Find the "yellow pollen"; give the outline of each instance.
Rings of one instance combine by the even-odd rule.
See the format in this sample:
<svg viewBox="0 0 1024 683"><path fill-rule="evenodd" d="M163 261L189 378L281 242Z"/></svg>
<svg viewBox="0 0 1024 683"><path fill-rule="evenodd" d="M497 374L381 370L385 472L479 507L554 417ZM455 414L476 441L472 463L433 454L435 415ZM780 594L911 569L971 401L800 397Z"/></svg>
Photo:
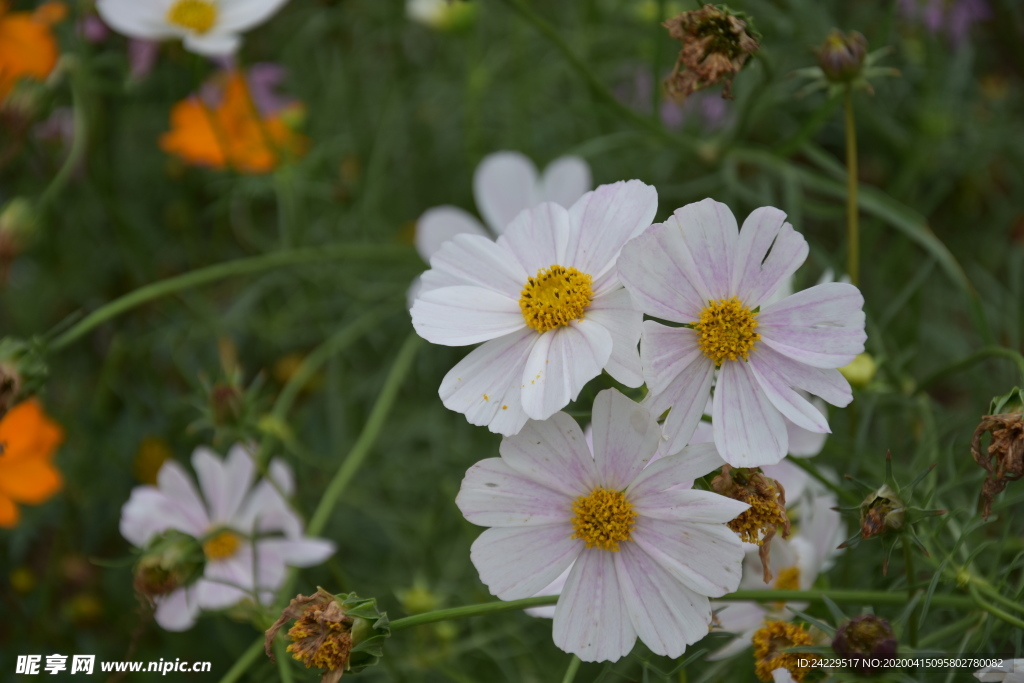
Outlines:
<svg viewBox="0 0 1024 683"><path fill-rule="evenodd" d="M207 0L177 0L169 9L165 18L170 23L190 30L201 35L206 33L216 24L217 14L217 8L214 2Z"/></svg>
<svg viewBox="0 0 1024 683"><path fill-rule="evenodd" d="M574 514L572 522L574 530L572 538L584 540L588 548L598 548L614 552L619 551L619 542L631 541L631 532L635 525L637 514L622 492L596 487L591 493L577 498L572 507Z"/></svg>
<svg viewBox="0 0 1024 683"><path fill-rule="evenodd" d="M592 284L592 277L571 267L553 265L546 269L539 270L536 277L530 277L522 291L519 303L525 320L528 326L541 333L566 325L575 320L582 319L585 310L590 306L593 295Z"/></svg>
<svg viewBox="0 0 1024 683"><path fill-rule="evenodd" d="M758 326L756 315L737 298L733 298L709 301L709 305L701 311L700 320L692 324L698 335L698 345L702 352L719 367L726 360L747 360L750 352L761 336L753 330Z"/></svg>
<svg viewBox="0 0 1024 683"><path fill-rule="evenodd" d="M241 539L237 534L231 531L224 530L211 537L203 543L203 549L204 553L209 560L224 560L233 556L238 550L241 544Z"/></svg>
<svg viewBox="0 0 1024 683"><path fill-rule="evenodd" d="M776 527L786 524L787 520L784 509L779 505L777 488L772 483L767 483L765 491L759 496L757 492L741 491L735 498L752 506L726 525L739 535L743 541L759 545L763 544L765 534Z"/></svg>
<svg viewBox="0 0 1024 683"><path fill-rule="evenodd" d="M346 624L334 622L318 622L313 616L304 615L294 624L288 632L293 641L286 649L295 660L303 662L307 668L319 668L329 671L346 670L352 646L351 628Z"/></svg>
<svg viewBox="0 0 1024 683"><path fill-rule="evenodd" d="M813 645L813 639L805 629L795 624L781 621L767 621L764 626L754 633L752 639L755 661L755 672L758 679L766 683L773 681L772 671L779 668L787 669L796 681L800 683L812 667L798 667L798 660L805 659L812 663L817 659L813 654L803 653L785 653L780 651L793 647Z"/></svg>
<svg viewBox="0 0 1024 683"><path fill-rule="evenodd" d="M799 567L793 566L784 569L780 571L774 586L776 590L799 590L801 574Z"/></svg>

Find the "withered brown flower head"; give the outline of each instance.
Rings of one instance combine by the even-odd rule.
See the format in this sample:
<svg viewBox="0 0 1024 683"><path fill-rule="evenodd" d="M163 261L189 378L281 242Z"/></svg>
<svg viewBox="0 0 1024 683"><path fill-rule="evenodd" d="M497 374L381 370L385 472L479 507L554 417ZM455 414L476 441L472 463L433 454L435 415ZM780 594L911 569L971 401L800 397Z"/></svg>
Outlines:
<svg viewBox="0 0 1024 683"><path fill-rule="evenodd" d="M890 530L897 531L903 527L906 507L892 488L885 484L879 489L868 495L861 505L861 538L867 539L884 533Z"/></svg>
<svg viewBox="0 0 1024 683"><path fill-rule="evenodd" d="M694 92L719 83L724 83L723 98L730 98L732 79L743 67L749 57L760 48L756 35L745 18L707 3L702 9L684 12L663 23L672 38L681 41L683 45L676 64L665 84L668 94L679 102Z"/></svg>
<svg viewBox="0 0 1024 683"><path fill-rule="evenodd" d="M295 618L296 622L287 632L293 641L287 648L293 658L304 663L307 668L319 668L325 670L321 683L336 683L348 668L350 655L353 646L352 635L353 617L346 614L342 606L333 595L319 587L317 592L311 596L298 595L282 613L278 620L266 631L265 648L267 655L273 658L271 649L276 633L289 621Z"/></svg>
<svg viewBox="0 0 1024 683"><path fill-rule="evenodd" d="M716 493L746 503L752 506L728 523L728 527L738 534L743 541L760 546L759 556L762 563L764 583L769 583L773 576L770 570L770 544L779 526L783 527L783 537L787 538L790 533L790 522L786 513L785 491L781 483L767 477L758 469L736 468L724 464L721 473L712 480L711 487Z"/></svg>
<svg viewBox="0 0 1024 683"><path fill-rule="evenodd" d="M16 368L12 363L0 362L0 419L14 406L17 401L21 388L21 377ZM2 244L2 237L0 237L0 244ZM0 253L0 260L2 260L2 253Z"/></svg>
<svg viewBox="0 0 1024 683"><path fill-rule="evenodd" d="M1009 482L1021 479L1024 474L1024 415L1018 412L984 416L975 431L972 439L971 450L974 460L988 472L981 491L980 502L983 519L989 518L994 497L1003 491ZM991 441L987 449L982 448L982 438L986 432L991 432Z"/></svg>
<svg viewBox="0 0 1024 683"><path fill-rule="evenodd" d="M888 621L872 614L862 614L846 622L839 627L832 642L833 651L848 658L853 658L852 668L862 674L869 675L874 674L878 668L870 666L869 660L876 658L894 657L897 651L898 643L893 630Z"/></svg>

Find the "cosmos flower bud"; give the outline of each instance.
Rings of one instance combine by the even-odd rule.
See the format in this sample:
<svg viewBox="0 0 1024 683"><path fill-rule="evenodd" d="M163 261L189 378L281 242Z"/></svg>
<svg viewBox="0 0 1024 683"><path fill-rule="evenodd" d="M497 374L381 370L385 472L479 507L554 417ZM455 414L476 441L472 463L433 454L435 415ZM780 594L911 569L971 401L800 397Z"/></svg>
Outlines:
<svg viewBox="0 0 1024 683"><path fill-rule="evenodd" d="M778 527L782 526L784 539L790 535L790 522L786 513L785 491L780 482L767 477L757 468L734 468L727 464L722 467L722 472L712 480L711 487L716 493L751 505L748 509L728 523L728 527L738 534L743 541L760 546L760 558L762 563L764 582L769 583L773 577L770 568L770 545Z"/></svg>
<svg viewBox="0 0 1024 683"><path fill-rule="evenodd" d="M39 339L25 340L13 338L0 338L0 419L16 404L42 389L48 376L48 367L44 361L45 351Z"/></svg>
<svg viewBox="0 0 1024 683"><path fill-rule="evenodd" d="M993 499L1006 488L1008 482L1021 479L1024 474L1024 393L1016 386L1012 391L1003 396L994 398L990 406L990 414L984 416L974 433L971 445L972 458L989 473L983 485L979 503L983 518L987 519L991 512ZM987 449L983 448L982 440L986 432L992 435Z"/></svg>
<svg viewBox="0 0 1024 683"><path fill-rule="evenodd" d="M888 484L884 484L867 496L861 505L861 537L865 539L880 535L890 531L897 531L902 529L905 519L905 506L896 493Z"/></svg>
<svg viewBox="0 0 1024 683"><path fill-rule="evenodd" d="M286 648L294 659L304 663L307 668L323 669L322 683L336 683L345 672L356 672L374 664L382 657L383 640L390 636L389 622L386 613L378 612L375 599L361 599L355 593L334 595L318 587L317 592L310 596L299 595L293 599L275 623L266 631L265 652L273 660L272 645L278 631L289 621L295 619L295 624L286 632L293 642Z"/></svg>
<svg viewBox="0 0 1024 683"><path fill-rule="evenodd" d="M695 91L724 82L723 97L729 98L733 78L743 68L749 57L759 49L758 34L753 28L750 19L744 14L707 4L701 9L684 12L663 23L672 38L681 41L682 47L677 62L665 85L669 95L680 102Z"/></svg>
<svg viewBox="0 0 1024 683"><path fill-rule="evenodd" d="M196 538L171 529L158 536L148 545L135 569L134 586L137 593L149 600L167 594L196 580L202 573L205 561L202 547Z"/></svg>
<svg viewBox="0 0 1024 683"><path fill-rule="evenodd" d="M832 648L835 652L848 658L853 657L851 667L861 674L870 675L876 673L879 669L868 665L862 658L882 658L895 656L897 651L897 639L888 621L872 614L862 614L841 625L838 629L832 643Z"/></svg>
<svg viewBox="0 0 1024 683"><path fill-rule="evenodd" d="M865 388L874 377L877 372L877 364L871 354L866 352L858 354L850 364L838 369L845 379L853 386L859 388Z"/></svg>
<svg viewBox="0 0 1024 683"><path fill-rule="evenodd" d="M863 35L856 31L845 34L837 30L833 30L816 52L819 66L830 82L837 83L849 83L853 81L860 75L862 66L867 53L867 42Z"/></svg>

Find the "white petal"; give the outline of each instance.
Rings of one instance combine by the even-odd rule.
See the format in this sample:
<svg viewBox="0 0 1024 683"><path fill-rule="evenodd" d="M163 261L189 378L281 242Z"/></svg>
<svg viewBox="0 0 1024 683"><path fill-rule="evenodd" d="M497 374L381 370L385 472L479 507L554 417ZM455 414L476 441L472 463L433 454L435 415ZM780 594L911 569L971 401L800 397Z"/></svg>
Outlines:
<svg viewBox="0 0 1024 683"><path fill-rule="evenodd" d="M707 524L666 521L640 517L632 533L633 539L639 547L677 579L699 594L711 597L720 597L735 590L740 582L742 561L744 553L742 545L736 534L723 524Z"/></svg>
<svg viewBox="0 0 1024 683"><path fill-rule="evenodd" d="M773 683L796 683L794 678L787 668L778 668L772 671Z"/></svg>
<svg viewBox="0 0 1024 683"><path fill-rule="evenodd" d="M713 425L716 445L722 458L731 465L738 467L751 467L776 463L786 455L788 445L786 429L782 415L771 403L754 378L752 372L744 361L725 361L720 369L713 404Z"/></svg>
<svg viewBox="0 0 1024 683"><path fill-rule="evenodd" d="M827 421L821 412L807 400L806 395L794 390L791 381L779 373L774 365L760 354L761 349L755 349L750 355L747 367L754 376L759 386L774 406L790 421L801 428L818 433L831 433Z"/></svg>
<svg viewBox="0 0 1024 683"><path fill-rule="evenodd" d="M208 57L224 57L236 53L241 43L241 37L236 33L232 33L216 31L211 31L202 35L191 33L184 36L183 45L189 51Z"/></svg>
<svg viewBox="0 0 1024 683"><path fill-rule="evenodd" d="M527 281L527 274L510 251L485 237L473 234L460 234L447 241L430 259L431 269L422 275L422 291L426 292L443 287L469 285L484 287L518 300L522 290Z"/></svg>
<svg viewBox="0 0 1024 683"><path fill-rule="evenodd" d="M631 500L641 500L656 493L668 490L683 482L690 482L719 468L724 464L713 443L700 443L686 447L679 453L660 458L647 467L633 482L627 491Z"/></svg>
<svg viewBox="0 0 1024 683"><path fill-rule="evenodd" d="M754 352L759 356L759 364L769 366L780 377L784 378L790 385L810 394L818 396L839 407L844 407L852 401L853 397L849 383L837 369L813 367L784 355L765 345L759 345Z"/></svg>
<svg viewBox="0 0 1024 683"><path fill-rule="evenodd" d="M590 168L585 160L576 156L563 156L551 162L546 168L540 182L541 192L540 201L552 201L568 208L592 187L592 181Z"/></svg>
<svg viewBox="0 0 1024 683"><path fill-rule="evenodd" d="M156 2L139 2L139 0L97 0L96 9L105 23L117 32L129 37L150 40L160 40L180 36L182 32L166 23L166 9Z"/></svg>
<svg viewBox="0 0 1024 683"><path fill-rule="evenodd" d="M157 598L154 616L157 623L165 630L176 632L188 630L194 625L199 612L199 606L195 596L194 589L188 588L180 588L161 598Z"/></svg>
<svg viewBox="0 0 1024 683"><path fill-rule="evenodd" d="M518 301L488 289L476 286L456 286L436 289L421 294L414 304L411 313L414 327L419 335L432 343L448 346L462 346L486 341L514 333L527 326Z"/></svg>
<svg viewBox="0 0 1024 683"><path fill-rule="evenodd" d="M572 569L557 605L553 625L553 638L556 645L564 651L575 654L583 661L616 661L631 651L636 639L636 632L631 623L616 576L613 553L598 549L589 549L582 552Z"/></svg>
<svg viewBox="0 0 1024 683"><path fill-rule="evenodd" d="M715 604L715 615L723 631L741 635L746 633L755 631L762 626L767 612L760 604L753 602L729 602ZM716 651L709 659L717 660L723 658L729 654L741 651L751 645L750 639L745 639L741 637L730 643L729 651L723 652L726 648Z"/></svg>
<svg viewBox="0 0 1024 683"><path fill-rule="evenodd" d="M246 544L233 556L227 560L207 562L203 576L195 585L198 603L202 608L213 610L227 608L251 596L250 592L255 588L255 577L253 573L253 554L251 545Z"/></svg>
<svg viewBox="0 0 1024 683"><path fill-rule="evenodd" d="M639 497L629 496L638 515L655 519L709 523L726 523L734 519L750 507L747 503L743 503L709 491L680 489L674 488Z"/></svg>
<svg viewBox="0 0 1024 683"><path fill-rule="evenodd" d="M192 458L193 467L197 474L201 490L207 503L210 515L210 521L212 525L225 524L231 519L226 513L228 508L234 501L235 491L228 477L223 460L211 449L201 446L194 451Z"/></svg>
<svg viewBox="0 0 1024 683"><path fill-rule="evenodd" d="M508 226L504 234L497 239L497 244L511 252L528 275L534 276L541 270L549 268L553 265L566 265L566 248L570 233L570 216L566 209L552 202L545 202L519 214ZM526 283L524 279L520 281L520 291Z"/></svg>
<svg viewBox="0 0 1024 683"><path fill-rule="evenodd" d="M243 32L264 22L280 9L289 0L219 0L216 30L226 32Z"/></svg>
<svg viewBox="0 0 1024 683"><path fill-rule="evenodd" d="M459 208L447 205L432 208L426 211L417 221L415 229L415 245L421 257L427 262L440 249L443 244L460 234L473 234L488 238L489 234L476 218L467 212Z"/></svg>
<svg viewBox="0 0 1024 683"><path fill-rule="evenodd" d="M481 161L474 174L473 185L477 208L494 234L501 235L506 228L523 210L532 208L542 201L537 190L538 181L536 168L531 160L519 152L505 151L491 154Z"/></svg>
<svg viewBox="0 0 1024 683"><path fill-rule="evenodd" d="M565 570L555 579L545 587L538 592L535 596L556 596L561 594L573 565L569 565L571 566ZM553 619L555 614L556 606L551 604L550 606L539 607L526 609L525 612L531 616L542 618Z"/></svg>
<svg viewBox="0 0 1024 683"><path fill-rule="evenodd" d="M592 410L593 446L594 457L602 486L609 489L620 491L628 487L655 455L660 439L660 428L646 409L614 389L608 389L599 393L594 401Z"/></svg>
<svg viewBox="0 0 1024 683"><path fill-rule="evenodd" d="M732 290L750 309L759 306L788 281L793 274L806 259L809 249L805 239L785 221L785 213L773 207L761 207L750 214L743 225L737 247L737 267L733 274Z"/></svg>
<svg viewBox="0 0 1024 683"><path fill-rule="evenodd" d="M566 495L574 499L589 493L600 484L597 469L583 433L575 421L564 413L558 413L544 421L529 421L518 435L503 439L499 448L502 457L515 471Z"/></svg>
<svg viewBox="0 0 1024 683"><path fill-rule="evenodd" d="M692 260L677 221L662 224L655 224L625 245L616 264L618 276L627 288L637 308L650 315L680 323L697 321L707 302L693 285L688 274Z"/></svg>
<svg viewBox="0 0 1024 683"><path fill-rule="evenodd" d="M178 463L173 461L167 461L161 468L157 477L158 488L169 498L178 502L182 511L187 517L189 525L200 533L210 526L210 520L207 508L196 489L192 479Z"/></svg>
<svg viewBox="0 0 1024 683"><path fill-rule="evenodd" d="M664 394L678 376L702 358L706 358L698 345L698 335L694 330L683 327L671 327L652 321L644 321L642 329L641 346L641 360L644 372L644 380L653 394Z"/></svg>
<svg viewBox="0 0 1024 683"><path fill-rule="evenodd" d="M223 513L226 520L232 520L239 512L246 497L249 493L255 477L255 465L252 454L242 444L236 444L230 449L223 469L227 479L227 489Z"/></svg>
<svg viewBox="0 0 1024 683"><path fill-rule="evenodd" d="M706 636L712 615L708 598L689 589L632 543L624 543L618 553L613 554L618 581L629 618L640 639L656 654L676 658L682 655L687 646Z"/></svg>
<svg viewBox="0 0 1024 683"><path fill-rule="evenodd" d="M736 264L736 254L739 235L736 221L732 213L726 205L709 198L686 206L677 210L665 224L676 223L681 231L690 259L684 263L687 278L699 294L702 305L713 299L721 299L736 295L732 285L732 274Z"/></svg>
<svg viewBox="0 0 1024 683"><path fill-rule="evenodd" d="M856 287L842 283L827 283L804 290L764 308L757 318L763 343L785 355L814 367L835 368L849 364L857 354L863 352L866 336L864 329L863 297Z"/></svg>
<svg viewBox="0 0 1024 683"><path fill-rule="evenodd" d="M489 427L490 431L508 435L518 433L528 418L522 407L521 393L523 369L534 346L541 336L531 329L527 328L516 333L487 342L473 351L448 372L441 384L439 394L445 406L449 409L466 415L470 424Z"/></svg>
<svg viewBox="0 0 1024 683"><path fill-rule="evenodd" d="M567 264L590 274L596 279L613 268L620 251L628 241L650 227L657 210L657 193L655 188L636 180L601 186L582 196L569 210L571 222L571 235L566 253Z"/></svg>
<svg viewBox="0 0 1024 683"><path fill-rule="evenodd" d="M604 327L593 321L583 319L541 334L526 363L522 378L522 399L524 411L534 420L546 419L575 399L588 381L599 375L611 356L612 348L611 334Z"/></svg>
<svg viewBox="0 0 1024 683"><path fill-rule="evenodd" d="M334 543L325 539L304 537L297 539L275 538L267 538L259 540L256 544L257 548L258 564L262 564L264 555L275 555L281 557L287 565L295 567L312 567L323 563L335 553L337 548Z"/></svg>
<svg viewBox="0 0 1024 683"><path fill-rule="evenodd" d="M515 471L502 458L489 458L476 463L467 472L455 502L467 520L474 524L491 527L519 527L563 523L572 518L572 498Z"/></svg>
<svg viewBox="0 0 1024 683"><path fill-rule="evenodd" d="M171 498L159 490L152 487L145 486L134 488L129 499L122 508L120 527L121 535L137 547L145 547L154 536L170 529L174 529L193 536L199 536L204 533L207 525L179 501Z"/></svg>
<svg viewBox="0 0 1024 683"><path fill-rule="evenodd" d="M278 488L284 496L290 496L294 494L295 490L294 474L287 462L280 458L275 458L270 462L269 473L269 478L274 481Z"/></svg>
<svg viewBox="0 0 1024 683"><path fill-rule="evenodd" d="M643 322L643 313L633 307L631 297L623 287L604 295L595 298L585 312L585 319L602 326L610 333L612 340L612 353L604 369L617 381L628 387L639 387L643 382L641 361L637 346L640 340Z"/></svg>
<svg viewBox="0 0 1024 683"><path fill-rule="evenodd" d="M571 524L567 522L561 524L524 527L491 528L484 531L471 546L471 560L478 571L482 582L487 585L492 594L504 600L514 600L532 596L563 572L577 557L584 546L584 541L572 539L573 530Z"/></svg>

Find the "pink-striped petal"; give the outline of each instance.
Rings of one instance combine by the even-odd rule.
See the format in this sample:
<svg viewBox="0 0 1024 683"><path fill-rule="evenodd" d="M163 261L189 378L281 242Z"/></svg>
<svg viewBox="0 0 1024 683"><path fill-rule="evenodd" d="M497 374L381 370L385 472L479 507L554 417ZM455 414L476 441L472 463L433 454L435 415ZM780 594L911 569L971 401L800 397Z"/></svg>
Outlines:
<svg viewBox="0 0 1024 683"><path fill-rule="evenodd" d="M553 626L553 640L561 650L577 655L582 661L616 661L631 651L637 637L624 602L614 565L614 553L598 549L588 549L581 553L571 571L556 608Z"/></svg>
<svg viewBox="0 0 1024 683"><path fill-rule="evenodd" d="M760 349L756 349L751 354L747 367L768 399L783 416L802 429L818 433L831 433L827 420L824 415L799 392L792 388L793 382L778 371L777 367L759 353Z"/></svg>
<svg viewBox="0 0 1024 683"><path fill-rule="evenodd" d="M601 373L611 356L613 343L611 335L607 329L594 321L583 319L541 334L526 363L522 377L522 402L525 413L535 420L546 419L575 399L586 383Z"/></svg>
<svg viewBox="0 0 1024 683"><path fill-rule="evenodd" d="M602 487L614 490L622 490L629 486L655 455L661 437L660 428L648 411L616 390L608 389L599 393L594 401L592 411L593 451Z"/></svg>
<svg viewBox="0 0 1024 683"><path fill-rule="evenodd" d="M569 210L572 229L566 253L567 265L572 266L597 278L612 269L623 246L650 226L657 210L657 191L652 187L638 180L630 180L602 186L584 195Z"/></svg>
<svg viewBox="0 0 1024 683"><path fill-rule="evenodd" d="M747 503L740 502L709 491L674 488L638 497L634 496L629 497L638 515L655 519L709 523L726 523L734 519L750 507Z"/></svg>
<svg viewBox="0 0 1024 683"><path fill-rule="evenodd" d="M528 274L508 250L486 237L473 234L460 234L443 243L440 249L430 258L431 268L421 276L421 293L444 287L468 285L483 287L517 300L527 280Z"/></svg>
<svg viewBox="0 0 1024 683"><path fill-rule="evenodd" d="M640 548L678 580L697 593L711 597L719 597L735 590L740 583L743 552L742 544L736 534L723 524L707 524L670 521L640 517L632 533L633 539Z"/></svg>
<svg viewBox="0 0 1024 683"><path fill-rule="evenodd" d="M557 413L546 421L529 421L519 434L502 440L499 450L504 461L516 472L574 499L590 493L600 482L596 466L583 433L575 421L564 413Z"/></svg>
<svg viewBox="0 0 1024 683"><path fill-rule="evenodd" d="M411 311L413 325L419 335L431 343L448 346L463 346L491 340L514 333L527 326L517 299L477 286L458 286L436 289L420 294Z"/></svg>
<svg viewBox="0 0 1024 683"><path fill-rule="evenodd" d="M489 458L476 463L467 471L455 503L469 522L482 526L493 527L518 527L565 523L572 518L572 498L515 471L502 458Z"/></svg>
<svg viewBox="0 0 1024 683"><path fill-rule="evenodd" d="M713 426L716 445L723 459L731 465L738 467L751 467L776 463L786 455L788 444L785 424L782 416L761 389L747 363L740 361L725 361L720 369L713 404Z"/></svg>
<svg viewBox="0 0 1024 683"><path fill-rule="evenodd" d="M764 308L758 317L762 343L789 357L814 367L827 368L841 367L851 362L855 356L863 351L866 338L864 327L863 297L856 287L843 283L825 283L802 291Z"/></svg>
<svg viewBox="0 0 1024 683"><path fill-rule="evenodd" d="M530 276L536 276L539 271L549 268L553 265L565 265L566 248L571 230L569 213L566 209L552 202L546 202L519 214L509 225L504 234L497 239L497 244L512 253L524 271ZM519 292L526 283L524 278L519 285Z"/></svg>
<svg viewBox="0 0 1024 683"><path fill-rule="evenodd" d="M729 208L724 204L708 198L698 202L689 204L679 209L666 222L667 226L675 223L679 226L691 260L684 265L689 280L700 295L702 306L709 300L726 298L735 295L732 284L739 233L735 218Z"/></svg>
<svg viewBox="0 0 1024 683"><path fill-rule="evenodd" d="M610 333L612 341L612 353L604 368L615 380L628 387L638 387L644 382L640 357L637 347L640 340L643 322L643 313L634 307L627 291L621 287L603 296L596 297L585 313L585 319L602 326Z"/></svg>
<svg viewBox="0 0 1024 683"><path fill-rule="evenodd" d="M678 453L659 458L640 473L627 490L627 494L630 500L641 501L660 492L671 489L684 482L692 483L697 478L708 474L725 464L713 443L701 443L688 446Z"/></svg>
<svg viewBox="0 0 1024 683"><path fill-rule="evenodd" d="M664 224L655 224L624 246L616 265L619 278L627 288L637 308L650 315L675 322L693 322L699 319L701 310L707 305L707 300L694 286L690 278L690 266L692 260L678 222L671 221Z"/></svg>
<svg viewBox="0 0 1024 683"><path fill-rule="evenodd" d="M515 600L533 596L563 572L579 556L585 542L571 538L573 531L569 522L560 524L524 527L511 527L491 528L484 531L472 545L470 555L482 581L494 595L504 600Z"/></svg>
<svg viewBox="0 0 1024 683"><path fill-rule="evenodd" d="M789 279L806 259L808 252L806 240L785 221L785 213L773 207L761 207L750 214L743 225L738 242L737 267L733 274L733 292L751 309L763 304L781 287L785 286Z"/></svg>

